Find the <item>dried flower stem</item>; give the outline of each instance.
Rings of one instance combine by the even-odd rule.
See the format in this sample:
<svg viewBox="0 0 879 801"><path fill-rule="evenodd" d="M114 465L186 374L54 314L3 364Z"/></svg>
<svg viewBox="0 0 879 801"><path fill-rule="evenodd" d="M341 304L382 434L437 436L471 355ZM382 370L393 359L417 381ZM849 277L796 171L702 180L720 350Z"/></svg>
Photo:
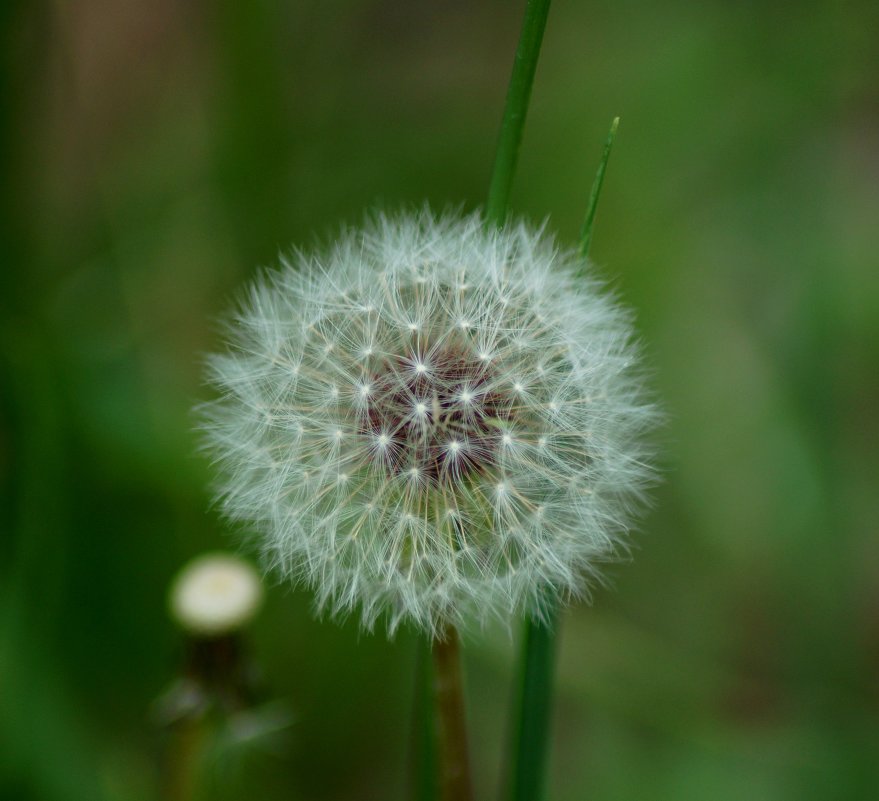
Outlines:
<svg viewBox="0 0 879 801"><path fill-rule="evenodd" d="M473 796L467 740L459 639L457 631L453 626L446 626L444 630L433 642L434 685L434 696L437 715L437 727L439 750L441 794L442 801L471 801Z"/></svg>

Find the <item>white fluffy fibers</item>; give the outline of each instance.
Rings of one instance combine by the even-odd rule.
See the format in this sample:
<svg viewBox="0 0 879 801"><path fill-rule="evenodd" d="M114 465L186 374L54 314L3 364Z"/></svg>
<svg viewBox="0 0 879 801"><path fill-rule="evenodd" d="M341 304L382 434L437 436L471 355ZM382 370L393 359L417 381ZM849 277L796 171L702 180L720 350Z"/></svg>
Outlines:
<svg viewBox="0 0 879 801"><path fill-rule="evenodd" d="M327 252L299 253L257 280L228 328L229 352L209 358L210 379L220 395L204 407L204 433L220 474L218 493L223 513L255 530L270 567L314 589L317 609L336 614L358 609L367 628L382 617L391 631L406 620L427 631L519 613L540 617L548 600L581 595L600 563L614 556L651 473L643 436L656 417L643 389L629 313L612 300L576 253L560 249L546 232L518 223L487 231L481 217L423 212L373 217L361 230L347 230Z"/></svg>

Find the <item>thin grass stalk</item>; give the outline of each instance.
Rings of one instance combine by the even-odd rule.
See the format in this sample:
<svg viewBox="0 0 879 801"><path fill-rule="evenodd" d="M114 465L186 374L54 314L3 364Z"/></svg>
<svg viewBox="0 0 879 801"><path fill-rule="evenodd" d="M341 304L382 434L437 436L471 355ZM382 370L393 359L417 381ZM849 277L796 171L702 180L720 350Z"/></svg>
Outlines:
<svg viewBox="0 0 879 801"><path fill-rule="evenodd" d="M584 259L588 256L592 239L592 230L597 210L598 202L604 179L606 169L615 138L619 122L619 117L614 117L604 147L601 160L595 176L591 190L586 213L580 236L579 249L580 254Z"/></svg>
<svg viewBox="0 0 879 801"><path fill-rule="evenodd" d="M542 623L529 620L526 624L522 653L520 684L520 702L515 737L515 749L510 786L512 801L538 801L542 796L545 784L544 779L551 713L556 642L555 630L558 616L558 606L554 604L545 611L546 621Z"/></svg>
<svg viewBox="0 0 879 801"><path fill-rule="evenodd" d="M514 757L511 768L510 795L512 801L539 801L543 797L552 705L552 694L559 607L554 603L545 610L543 621L526 621L520 683L520 703L515 733ZM579 252L584 259L588 257L597 207L607 165L619 123L619 116L612 121L592 187L579 243Z"/></svg>
<svg viewBox="0 0 879 801"><path fill-rule="evenodd" d="M413 706L411 750L411 780L410 795L413 801L438 801L438 789L437 785L438 769L437 763L436 724L433 702L433 690L432 641L426 637L418 637L417 649Z"/></svg>
<svg viewBox="0 0 879 801"><path fill-rule="evenodd" d="M537 63L550 6L550 0L528 0L507 95L486 206L486 221L488 225L503 226L509 211L509 200ZM522 688L516 734L511 783L514 798L532 801L527 794L529 789L541 786L548 725L548 713L552 683L552 637L551 630L529 621L526 625L522 670ZM555 616L555 609L547 611L550 618Z"/></svg>
<svg viewBox="0 0 879 801"><path fill-rule="evenodd" d="M498 226L503 225L508 214L510 193L517 162L528 105L551 0L528 0L507 94L486 206L486 222Z"/></svg>

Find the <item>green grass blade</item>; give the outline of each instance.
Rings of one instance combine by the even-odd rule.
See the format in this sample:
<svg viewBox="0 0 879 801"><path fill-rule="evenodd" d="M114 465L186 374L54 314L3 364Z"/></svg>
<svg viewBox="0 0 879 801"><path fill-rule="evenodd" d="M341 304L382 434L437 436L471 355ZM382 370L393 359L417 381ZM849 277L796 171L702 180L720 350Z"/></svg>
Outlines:
<svg viewBox="0 0 879 801"><path fill-rule="evenodd" d="M549 713L554 642L550 628L529 623L524 644L522 671L522 692L512 769L511 786L514 799L534 801L542 784ZM486 221L488 225L502 226L509 212L509 201L528 105L551 0L528 0L508 90L486 206ZM555 609L549 611L550 618L555 616Z"/></svg>
<svg viewBox="0 0 879 801"><path fill-rule="evenodd" d="M555 630L558 616L558 607L554 606L546 611L546 622L527 621L523 646L521 670L521 695L515 734L515 747L510 786L510 798L514 801L537 801L543 797L544 780L551 714L553 679L556 644Z"/></svg>
<svg viewBox="0 0 879 801"><path fill-rule="evenodd" d="M616 134L619 122L619 117L614 117L605 144L601 160L592 186L586 214L580 237L579 252L585 259L588 255L592 238L592 231L599 198L607 165Z"/></svg>
<svg viewBox="0 0 879 801"><path fill-rule="evenodd" d="M551 0L528 0L507 94L486 206L486 221L497 226L504 224L508 211L510 194L535 72Z"/></svg>
<svg viewBox="0 0 879 801"><path fill-rule="evenodd" d="M539 801L543 796L551 717L558 609L555 605L546 611L545 622L526 621L521 670L521 695L515 737L515 748L510 788L512 801ZM588 254L591 243L594 219L607 165L619 122L618 116L612 122L592 187L578 250L585 259Z"/></svg>
<svg viewBox="0 0 879 801"><path fill-rule="evenodd" d="M414 695L411 756L412 770L411 798L415 801L437 801L439 796L437 781L438 775L436 733L436 724L433 701L433 668L431 654L431 641L425 637L419 637L417 646L416 665L416 683Z"/></svg>

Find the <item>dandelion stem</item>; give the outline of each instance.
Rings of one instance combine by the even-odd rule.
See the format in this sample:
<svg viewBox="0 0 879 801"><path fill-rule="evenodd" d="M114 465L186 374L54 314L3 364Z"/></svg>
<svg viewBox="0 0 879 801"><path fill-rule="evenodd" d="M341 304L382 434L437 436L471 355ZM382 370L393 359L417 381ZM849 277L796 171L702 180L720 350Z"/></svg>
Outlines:
<svg viewBox="0 0 879 801"><path fill-rule="evenodd" d="M579 252L583 258L588 257L592 236L592 230L600 194L608 161L615 137L619 122L619 117L614 117L604 147L602 155L591 190L585 218L580 237Z"/></svg>
<svg viewBox="0 0 879 801"><path fill-rule="evenodd" d="M195 801L200 795L202 780L204 754L209 736L207 721L202 718L185 720L175 734L174 748L168 767L166 797L171 801Z"/></svg>
<svg viewBox="0 0 879 801"><path fill-rule="evenodd" d="M434 685L434 697L437 716L437 731L439 746L441 801L472 801L473 795L467 741L459 636L454 626L447 625L433 643Z"/></svg>
<svg viewBox="0 0 879 801"><path fill-rule="evenodd" d="M486 207L486 221L497 226L503 225L508 212L509 198L538 58L551 0L528 0L509 85L496 152Z"/></svg>

